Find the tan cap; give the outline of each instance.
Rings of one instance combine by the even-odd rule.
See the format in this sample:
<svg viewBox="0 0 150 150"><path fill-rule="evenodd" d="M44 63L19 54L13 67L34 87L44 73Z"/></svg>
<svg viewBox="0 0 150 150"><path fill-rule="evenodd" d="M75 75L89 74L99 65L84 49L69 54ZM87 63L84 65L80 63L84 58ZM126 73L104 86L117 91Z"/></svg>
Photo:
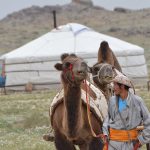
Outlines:
<svg viewBox="0 0 150 150"><path fill-rule="evenodd" d="M112 81L115 82L125 85L131 88L132 87L131 80L126 76L122 74L117 75Z"/></svg>

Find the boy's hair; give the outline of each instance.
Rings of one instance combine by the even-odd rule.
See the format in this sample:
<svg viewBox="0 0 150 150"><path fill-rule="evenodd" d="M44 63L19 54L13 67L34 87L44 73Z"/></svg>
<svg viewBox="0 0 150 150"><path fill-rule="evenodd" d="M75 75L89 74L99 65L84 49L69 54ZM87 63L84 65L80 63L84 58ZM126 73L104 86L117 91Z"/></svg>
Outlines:
<svg viewBox="0 0 150 150"><path fill-rule="evenodd" d="M119 83L117 83L120 88L122 86L122 84L127 91L128 91L130 87L127 86L123 84Z"/></svg>

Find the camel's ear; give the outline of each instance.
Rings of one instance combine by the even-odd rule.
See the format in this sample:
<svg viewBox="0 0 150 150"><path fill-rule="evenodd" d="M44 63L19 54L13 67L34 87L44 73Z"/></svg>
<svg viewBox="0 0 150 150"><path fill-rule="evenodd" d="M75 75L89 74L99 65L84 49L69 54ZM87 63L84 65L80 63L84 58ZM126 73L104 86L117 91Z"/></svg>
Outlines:
<svg viewBox="0 0 150 150"><path fill-rule="evenodd" d="M87 66L89 67L87 68L89 73L92 73L92 67Z"/></svg>
<svg viewBox="0 0 150 150"><path fill-rule="evenodd" d="M112 67L113 71L115 68L113 65Z"/></svg>
<svg viewBox="0 0 150 150"><path fill-rule="evenodd" d="M62 64L60 63L56 63L54 67L55 67L57 70L62 71Z"/></svg>
<svg viewBox="0 0 150 150"><path fill-rule="evenodd" d="M70 53L70 56L77 57L76 54L72 53L71 55Z"/></svg>
<svg viewBox="0 0 150 150"><path fill-rule="evenodd" d="M67 53L65 53L61 55L61 61L62 61L67 57L70 55Z"/></svg>

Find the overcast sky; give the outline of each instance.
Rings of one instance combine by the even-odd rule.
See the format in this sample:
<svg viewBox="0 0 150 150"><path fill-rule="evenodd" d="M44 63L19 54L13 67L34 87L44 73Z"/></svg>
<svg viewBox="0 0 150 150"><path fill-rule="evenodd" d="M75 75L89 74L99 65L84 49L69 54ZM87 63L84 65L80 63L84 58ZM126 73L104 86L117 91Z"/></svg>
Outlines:
<svg viewBox="0 0 150 150"><path fill-rule="evenodd" d="M33 5L41 6L50 5L57 5L55 4L63 5L71 2L71 0L0 0L0 19L4 18L7 15L15 11L16 11L20 10L24 8L31 7ZM121 7L133 9L150 8L150 0L92 0L94 4L94 5L98 5L106 8L107 9L113 10L114 7Z"/></svg>

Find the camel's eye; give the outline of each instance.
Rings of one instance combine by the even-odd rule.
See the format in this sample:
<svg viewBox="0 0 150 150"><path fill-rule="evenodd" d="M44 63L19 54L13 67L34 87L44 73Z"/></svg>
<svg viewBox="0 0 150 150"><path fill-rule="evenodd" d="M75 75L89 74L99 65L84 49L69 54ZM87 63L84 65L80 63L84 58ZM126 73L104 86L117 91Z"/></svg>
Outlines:
<svg viewBox="0 0 150 150"><path fill-rule="evenodd" d="M93 69L96 73L99 69L98 67L94 67Z"/></svg>
<svg viewBox="0 0 150 150"><path fill-rule="evenodd" d="M63 65L63 68L67 68L66 69L70 67L70 65L73 65L69 62L65 62Z"/></svg>

